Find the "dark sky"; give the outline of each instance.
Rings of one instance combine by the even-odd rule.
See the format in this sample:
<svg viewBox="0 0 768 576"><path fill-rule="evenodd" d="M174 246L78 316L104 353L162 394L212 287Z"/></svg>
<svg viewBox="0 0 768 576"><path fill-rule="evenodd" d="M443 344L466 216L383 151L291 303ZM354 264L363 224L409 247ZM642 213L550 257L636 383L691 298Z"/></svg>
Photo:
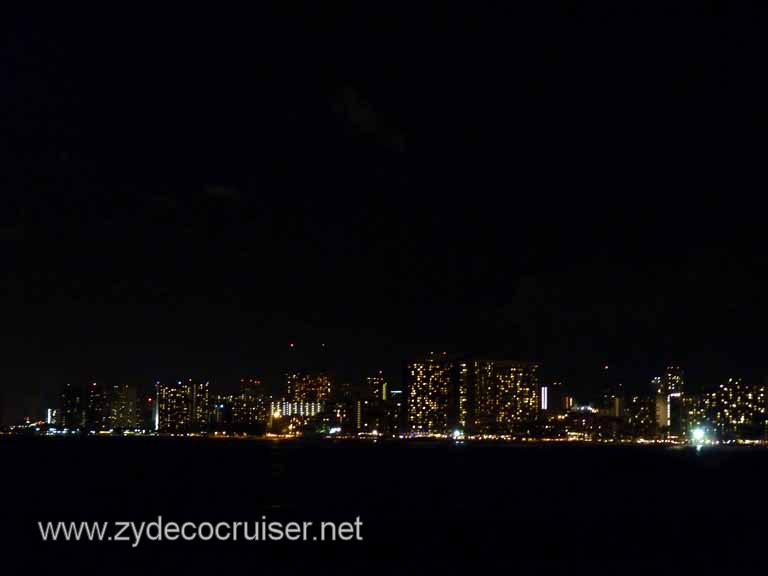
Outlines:
<svg viewBox="0 0 768 576"><path fill-rule="evenodd" d="M76 8L69 6L8 17L0 59L3 189L0 211L0 413L7 422L41 409L63 382L95 379L144 383L156 378L203 375L224 389L246 373L276 381L289 362L301 364L325 342L327 362L343 379L356 380L367 370L383 368L398 380L404 359L433 349L542 360L549 378L562 379L587 393L596 367L609 362L618 378L639 387L669 360L683 364L695 386L710 385L726 373L763 377L768 314L764 209L767 107L764 67L766 20L760 4L697 1L653 4L645 2L522 2L493 7L464 3L342 4L236 10Z"/></svg>

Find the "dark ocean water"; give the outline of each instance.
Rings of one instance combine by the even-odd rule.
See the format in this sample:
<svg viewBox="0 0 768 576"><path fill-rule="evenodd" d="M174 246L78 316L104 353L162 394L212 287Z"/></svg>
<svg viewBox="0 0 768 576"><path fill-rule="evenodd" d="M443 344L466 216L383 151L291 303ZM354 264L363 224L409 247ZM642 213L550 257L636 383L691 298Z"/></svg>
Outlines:
<svg viewBox="0 0 768 576"><path fill-rule="evenodd" d="M171 574L279 573L284 574L414 574L709 573L762 572L768 564L768 451L755 449L671 449L650 447L464 445L403 443L322 443L148 439L83 439L0 438L0 468L3 505L1 566L17 572ZM274 521L362 521L361 542L144 542L134 549L128 542L42 542L37 521L155 521L159 515L167 522Z"/></svg>

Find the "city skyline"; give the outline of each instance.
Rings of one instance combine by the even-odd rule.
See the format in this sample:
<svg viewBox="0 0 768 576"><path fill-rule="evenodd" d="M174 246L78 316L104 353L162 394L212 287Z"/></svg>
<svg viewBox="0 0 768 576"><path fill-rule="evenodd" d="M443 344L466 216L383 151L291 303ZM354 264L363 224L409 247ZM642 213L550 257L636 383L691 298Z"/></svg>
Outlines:
<svg viewBox="0 0 768 576"><path fill-rule="evenodd" d="M318 369L285 371L282 388L278 390L256 377L241 377L237 393L227 393L211 385L210 380L190 378L167 382L156 381L149 387L90 382L82 386L64 384L55 405L46 409L44 419L31 418L5 429L15 433L141 435L263 437L297 438L308 435L314 437L372 439L445 438L472 440L708 443L737 441L768 443L768 385L735 378L693 390L681 365L670 365L646 383L646 389L638 394L611 377L609 365L603 365L596 385L601 393L589 399L578 398L572 388L559 381L542 380L540 363L433 352L405 363L402 386L381 369L353 383L336 380L332 370Z"/></svg>
<svg viewBox="0 0 768 576"><path fill-rule="evenodd" d="M581 367L576 378L569 378L567 372L539 360L532 361L544 368L544 382L566 382L573 394L583 400L582 404L598 403L608 374L611 381L624 387L627 393L643 393L649 381L662 376L667 367L676 364L665 361L658 361L642 367L600 362L588 367ZM320 367L346 386L354 388L365 387L364 380L386 373L388 381L394 386L402 388L407 380L407 360L379 362L368 368L344 370L344 364L325 341L309 344L292 340L282 345L279 361L285 362L296 371L316 370ZM103 370L107 375L92 373L87 376L67 377L60 375L37 387L38 392L30 392L20 397L4 392L0 397L0 425L16 424L24 417L45 412L52 399L58 396L62 386L69 385L84 386L93 381L110 386L129 386L135 389L151 387L154 382L174 382L183 371L162 370L163 377L153 376L143 378L120 375L114 370ZM734 377L756 383L768 382L768 372L759 369L741 370L736 366L713 371L687 365L688 386L698 391L716 387L720 382ZM267 371L257 369L245 372L259 377L273 394L280 394L286 386L285 376L289 371L283 366ZM230 393L238 391L242 375L229 369L224 377L207 372L198 378L215 382L217 387ZM441 352L455 358L470 357L474 358L489 357L488 354L461 354ZM379 368L386 365L386 370Z"/></svg>

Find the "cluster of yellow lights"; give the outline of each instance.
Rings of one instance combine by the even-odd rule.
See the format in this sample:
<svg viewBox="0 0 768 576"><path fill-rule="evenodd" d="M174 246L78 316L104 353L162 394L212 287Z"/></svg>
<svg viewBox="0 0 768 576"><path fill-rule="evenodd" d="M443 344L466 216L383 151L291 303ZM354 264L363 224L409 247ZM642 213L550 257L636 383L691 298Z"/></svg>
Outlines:
<svg viewBox="0 0 768 576"><path fill-rule="evenodd" d="M331 394L332 382L329 375L322 373L316 373L296 372L288 374L286 379L287 383L286 397L289 402L302 403L324 402L328 400Z"/></svg>
<svg viewBox="0 0 768 576"><path fill-rule="evenodd" d="M427 361L412 363L409 367L411 382L409 394L408 422L412 431L422 434L445 433L448 428L449 394L451 383L452 371L454 367L452 362L440 359L431 359Z"/></svg>
<svg viewBox="0 0 768 576"><path fill-rule="evenodd" d="M318 415L323 411L324 405L322 402L299 402L277 401L270 404L270 413L275 417L305 416L310 417Z"/></svg>
<svg viewBox="0 0 768 576"><path fill-rule="evenodd" d="M768 402L768 392L765 386L747 385L739 378L730 378L727 382L719 385L717 389L691 398L688 403L688 419L691 426L711 425L720 432L737 432L741 427L754 424L765 420Z"/></svg>
<svg viewBox="0 0 768 576"><path fill-rule="evenodd" d="M475 361L473 368L476 392L476 404L475 425L481 430L488 427L504 429L533 419L540 406L540 387L538 381L538 366L534 364L488 361Z"/></svg>
<svg viewBox="0 0 768 576"><path fill-rule="evenodd" d="M207 382L196 382L191 380L184 382L179 381L175 384L162 384L159 388L159 426L161 430L180 430L193 425L208 425L210 410L209 386Z"/></svg>

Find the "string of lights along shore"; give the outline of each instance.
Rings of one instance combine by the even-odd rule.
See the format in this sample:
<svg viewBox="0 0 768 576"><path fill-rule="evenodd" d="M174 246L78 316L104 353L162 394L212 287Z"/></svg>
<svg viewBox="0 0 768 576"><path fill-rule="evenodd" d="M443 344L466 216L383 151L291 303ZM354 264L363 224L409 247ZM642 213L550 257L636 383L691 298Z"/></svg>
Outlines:
<svg viewBox="0 0 768 576"><path fill-rule="evenodd" d="M56 406L47 409L41 418L27 417L23 423L3 429L0 433L57 436L158 436L236 438L311 438L391 440L440 439L457 442L474 441L640 443L692 444L697 445L731 443L768 445L768 386L731 377L695 394L686 390L685 372L680 366L670 366L649 381L644 394L627 394L622 384L610 381L608 366L603 366L599 395L589 403L580 403L564 382L542 382L540 363L505 359L459 356L433 352L405 363L400 386L393 386L391 376L377 369L355 383L337 380L330 369L305 368L286 371L278 394L258 377L243 377L236 393L220 394L209 380L191 378L133 386L126 384L108 385L100 381L63 385Z"/></svg>

